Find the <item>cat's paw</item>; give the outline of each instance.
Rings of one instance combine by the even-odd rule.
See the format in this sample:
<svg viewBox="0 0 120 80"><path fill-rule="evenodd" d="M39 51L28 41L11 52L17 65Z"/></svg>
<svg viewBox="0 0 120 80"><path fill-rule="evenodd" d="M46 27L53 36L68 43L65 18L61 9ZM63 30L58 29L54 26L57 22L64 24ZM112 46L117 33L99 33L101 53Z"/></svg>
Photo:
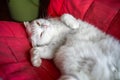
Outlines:
<svg viewBox="0 0 120 80"><path fill-rule="evenodd" d="M79 21L78 23L77 19L75 19L72 15L68 14L63 14L60 19L61 19L62 23L63 22L68 26L73 29L78 29L79 27Z"/></svg>
<svg viewBox="0 0 120 80"><path fill-rule="evenodd" d="M40 57L40 53L38 48L32 48L30 54L31 52L31 61L33 66L38 67L41 65L42 61Z"/></svg>
<svg viewBox="0 0 120 80"><path fill-rule="evenodd" d="M61 76L58 80L79 80L75 78L75 77L67 75L65 75Z"/></svg>

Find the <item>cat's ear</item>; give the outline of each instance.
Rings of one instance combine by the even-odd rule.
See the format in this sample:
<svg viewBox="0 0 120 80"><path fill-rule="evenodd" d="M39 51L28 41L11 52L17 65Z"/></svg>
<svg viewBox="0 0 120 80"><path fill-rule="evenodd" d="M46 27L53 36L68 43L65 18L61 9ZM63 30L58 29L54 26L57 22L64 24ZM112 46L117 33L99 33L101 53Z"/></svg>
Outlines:
<svg viewBox="0 0 120 80"><path fill-rule="evenodd" d="M30 25L31 24L27 21L23 23L25 27L29 27Z"/></svg>
<svg viewBox="0 0 120 80"><path fill-rule="evenodd" d="M24 25L28 34L29 35L30 35L32 30L31 31L30 23L28 22L24 22Z"/></svg>

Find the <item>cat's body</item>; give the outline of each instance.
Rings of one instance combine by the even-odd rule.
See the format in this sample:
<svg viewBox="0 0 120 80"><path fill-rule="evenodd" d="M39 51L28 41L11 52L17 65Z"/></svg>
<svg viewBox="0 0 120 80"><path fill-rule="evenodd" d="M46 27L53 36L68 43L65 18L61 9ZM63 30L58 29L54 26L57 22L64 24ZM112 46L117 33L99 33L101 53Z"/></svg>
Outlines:
<svg viewBox="0 0 120 80"><path fill-rule="evenodd" d="M54 58L54 61L56 65L60 70L62 74L62 75L59 80L120 80L120 45L119 41L108 35L107 35L96 28L92 25L87 23L80 20L75 19L74 17L68 14L64 14L60 19L54 19L44 20L46 21L40 20L36 20L32 23L31 24L27 23L25 24L29 33L30 33L31 40L34 47L31 50L31 60L33 65L38 67L39 65L40 67L41 60L40 58L50 59ZM44 30L46 32L43 32L45 33L40 32L40 30ZM45 25L41 25L41 22L43 21ZM38 26L42 26L45 28L43 29ZM31 30L30 26L34 27ZM46 23L47 25L48 23L47 28L46 27Z"/></svg>

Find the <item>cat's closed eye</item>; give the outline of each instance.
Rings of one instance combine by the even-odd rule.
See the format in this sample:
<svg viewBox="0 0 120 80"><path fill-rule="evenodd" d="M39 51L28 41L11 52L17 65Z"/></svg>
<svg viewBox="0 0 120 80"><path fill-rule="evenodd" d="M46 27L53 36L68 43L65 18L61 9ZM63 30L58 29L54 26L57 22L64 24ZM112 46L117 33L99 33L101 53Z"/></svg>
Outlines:
<svg viewBox="0 0 120 80"><path fill-rule="evenodd" d="M41 32L40 37L41 38L44 32Z"/></svg>
<svg viewBox="0 0 120 80"><path fill-rule="evenodd" d="M36 24L41 27L46 28L49 26L46 24L42 24L38 21L36 21Z"/></svg>
<svg viewBox="0 0 120 80"><path fill-rule="evenodd" d="M37 20L36 23L38 26L42 26L41 25Z"/></svg>

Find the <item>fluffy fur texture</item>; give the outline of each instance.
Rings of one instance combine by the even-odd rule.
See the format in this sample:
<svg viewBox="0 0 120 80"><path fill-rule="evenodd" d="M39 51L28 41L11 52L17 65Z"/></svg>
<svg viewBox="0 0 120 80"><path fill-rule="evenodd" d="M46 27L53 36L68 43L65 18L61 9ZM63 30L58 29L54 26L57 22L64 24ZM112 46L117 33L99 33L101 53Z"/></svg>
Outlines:
<svg viewBox="0 0 120 80"><path fill-rule="evenodd" d="M60 17L61 18L42 19L35 20L31 23L27 22L25 22L25 25L31 40L33 47L31 50L31 61L33 65L34 66L39 67L41 63L41 58L50 59L54 59L54 61L56 65L60 70L62 74L62 76L58 79L61 80L120 80L120 45L119 41L115 39L109 35L107 35L98 29L94 26L88 23L81 20L75 19L72 15L68 14L65 14Z"/></svg>

